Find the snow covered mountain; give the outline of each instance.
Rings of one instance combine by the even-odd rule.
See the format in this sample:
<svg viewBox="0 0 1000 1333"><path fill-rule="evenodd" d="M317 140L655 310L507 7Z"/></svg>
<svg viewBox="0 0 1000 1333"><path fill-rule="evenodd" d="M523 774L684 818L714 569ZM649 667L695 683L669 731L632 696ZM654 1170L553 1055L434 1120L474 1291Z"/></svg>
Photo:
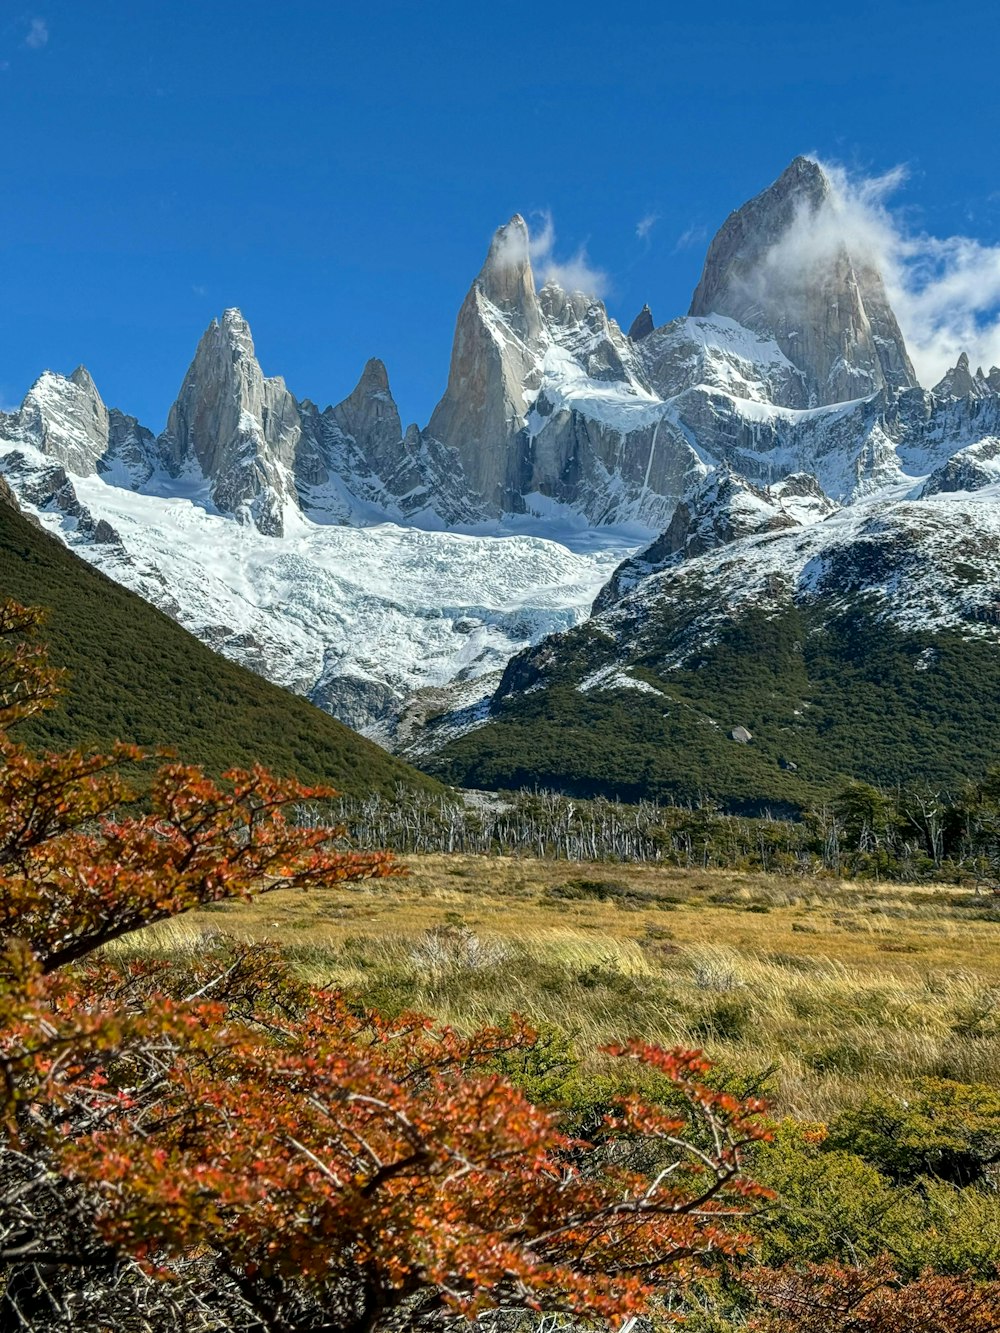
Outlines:
<svg viewBox="0 0 1000 1333"><path fill-rule="evenodd" d="M798 157L775 183L728 218L713 241L688 315L657 327L647 305L625 335L598 299L534 280L528 228L519 215L500 228L459 312L445 392L426 427L403 426L382 361L369 360L355 389L338 404L322 408L262 372L247 322L233 309L205 331L160 435L105 404L87 371L41 375L16 413L0 414L0 468L23 506L79 554L158 605L213 646L388 743L402 743L401 718L456 706L468 720L513 655L585 620L596 595L599 623L623 645L656 599L710 588L712 606L786 596L794 600L861 588L901 623L916 615L982 637L994 623L950 566L974 565L979 599L988 608L1000 575L991 563L1000 469L1000 369L973 372L965 357L932 391L919 387L877 266L845 241L836 189L816 162ZM954 554L971 543L979 554L971 564Z"/></svg>
<svg viewBox="0 0 1000 1333"><path fill-rule="evenodd" d="M406 521L400 501L373 469L381 463L389 480L408 488L399 419L381 362L370 361L350 398L324 412L294 399L281 380L262 376L245 320L231 310L205 333L164 432L159 437L105 404L83 368L67 378L46 371L32 387L19 411L0 418L0 465L21 504L86 560L160 607L218 651L311 699L348 723L388 743L407 704L433 707L443 687L454 686L462 698L486 693L513 652L585 617L599 587L636 543L636 534L553 522L544 536L509 523L474 533L445 531L419 490L426 527Z"/></svg>

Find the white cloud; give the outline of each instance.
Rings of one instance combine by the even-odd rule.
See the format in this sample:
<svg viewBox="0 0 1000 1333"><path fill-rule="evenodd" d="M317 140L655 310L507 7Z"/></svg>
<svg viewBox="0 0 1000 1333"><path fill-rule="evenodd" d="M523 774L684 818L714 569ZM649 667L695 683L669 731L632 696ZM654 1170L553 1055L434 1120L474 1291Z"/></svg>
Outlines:
<svg viewBox="0 0 1000 1333"><path fill-rule="evenodd" d="M707 228L702 225L691 225L677 239L674 246L675 253L703 244L708 238Z"/></svg>
<svg viewBox="0 0 1000 1333"><path fill-rule="evenodd" d="M541 230L531 232L529 244L530 259L537 277L542 283L553 281L569 292L578 291L601 299L610 287L607 274L591 264L584 246L580 246L573 256L561 261L555 258L555 245L556 237L552 215L545 211L541 216Z"/></svg>
<svg viewBox="0 0 1000 1333"><path fill-rule="evenodd" d="M772 283L783 283L791 300L821 264L845 246L856 263L868 264L880 270L920 382L933 386L966 350L973 366L1000 364L1000 247L960 235L939 238L909 226L904 215L889 208L889 199L908 177L901 165L878 177L855 177L836 165L822 164L833 187L831 199L814 215L803 210L767 257L759 279L773 292Z"/></svg>
<svg viewBox="0 0 1000 1333"><path fill-rule="evenodd" d="M636 224L636 236L642 240L647 240L654 226L659 219L659 215L654 212L646 213Z"/></svg>
<svg viewBox="0 0 1000 1333"><path fill-rule="evenodd" d="M27 33L24 40L24 45L30 49L37 50L45 46L49 39L49 30L47 22L42 18L36 17L31 19Z"/></svg>

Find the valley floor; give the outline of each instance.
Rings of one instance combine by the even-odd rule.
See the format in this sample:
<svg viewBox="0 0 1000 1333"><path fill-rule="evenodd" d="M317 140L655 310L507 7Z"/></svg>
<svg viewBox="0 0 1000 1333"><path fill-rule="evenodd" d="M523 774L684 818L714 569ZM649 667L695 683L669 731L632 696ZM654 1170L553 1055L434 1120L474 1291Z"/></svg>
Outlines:
<svg viewBox="0 0 1000 1333"><path fill-rule="evenodd" d="M924 1075L997 1085L1000 1071L1000 905L963 888L846 882L729 872L456 855L407 857L407 878L313 894L277 892L248 904L227 904L181 918L148 932L138 947L171 952L197 948L214 932L276 942L311 981L335 983L381 1009L415 1008L462 1027L519 1012L570 1035L581 1054L606 1041L636 1035L660 1042L702 1047L730 1074L765 1089L779 1113L825 1121L876 1087L887 1090Z"/></svg>

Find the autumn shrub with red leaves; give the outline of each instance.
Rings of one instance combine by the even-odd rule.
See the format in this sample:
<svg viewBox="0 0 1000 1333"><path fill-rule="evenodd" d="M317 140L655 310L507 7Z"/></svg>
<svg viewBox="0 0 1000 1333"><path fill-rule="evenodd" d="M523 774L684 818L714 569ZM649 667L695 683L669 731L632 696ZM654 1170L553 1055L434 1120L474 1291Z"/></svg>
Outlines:
<svg viewBox="0 0 1000 1333"><path fill-rule="evenodd" d="M956 1277L930 1274L909 1282L902 1282L890 1263L886 1260L863 1266L811 1265L800 1271L790 1268L756 1271L747 1282L767 1311L751 1321L753 1333L995 1333L1000 1327L1000 1283L980 1283Z"/></svg>
<svg viewBox="0 0 1000 1333"><path fill-rule="evenodd" d="M743 1175L743 1150L764 1136L759 1104L710 1089L701 1055L628 1043L608 1054L652 1068L670 1093L669 1110L623 1095L586 1141L568 1135L554 1111L531 1102L502 1072L506 1061L535 1047L537 1035L522 1021L461 1036L414 1014L387 1020L294 980L274 951L225 943L189 960L114 963L101 946L199 905L284 887L312 888L399 873L390 856L349 852L339 828L300 828L287 817L289 807L331 795L254 769L214 780L175 762L160 767L139 802L121 772L146 758L124 744L109 755L30 755L8 736L11 725L54 702L60 682L29 637L37 616L10 603L0 609L0 1058L3 1122L0 1144L0 1325L42 1330L366 1330L444 1326L489 1310L548 1310L616 1323L740 1251L744 1215L766 1193Z"/></svg>

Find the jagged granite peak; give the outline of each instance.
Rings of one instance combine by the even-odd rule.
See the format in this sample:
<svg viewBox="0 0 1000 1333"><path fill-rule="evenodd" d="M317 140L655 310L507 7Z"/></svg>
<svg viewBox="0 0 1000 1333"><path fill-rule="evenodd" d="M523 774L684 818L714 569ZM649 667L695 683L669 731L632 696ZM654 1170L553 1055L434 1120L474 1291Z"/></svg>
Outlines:
<svg viewBox="0 0 1000 1333"><path fill-rule="evenodd" d="M581 291L569 292L550 279L538 294L538 303L548 335L557 346L568 353L588 378L594 381L616 381L648 388L642 360L615 320L609 317L602 301Z"/></svg>
<svg viewBox="0 0 1000 1333"><path fill-rule="evenodd" d="M298 405L280 377L265 378L256 357L250 326L237 308L226 309L221 321L213 320L202 337L169 416L161 447L177 471L194 462L209 482L213 502L222 511L254 523L263 532L279 536L283 530L283 507L294 495L293 470L302 428Z"/></svg>
<svg viewBox="0 0 1000 1333"><path fill-rule="evenodd" d="M1000 504L1000 369L973 375L966 360L932 394L909 384L908 361L876 271L835 239L837 193L817 164L801 158L776 185L736 213L714 242L702 284L717 301L743 299L739 313L694 314L652 329L652 315L627 337L597 298L550 281L536 291L528 229L519 215L498 230L459 313L448 386L428 429L402 428L383 362L371 359L346 399L323 409L262 374L248 322L233 308L206 329L161 438L103 403L88 373L42 377L19 412L0 414L0 465L17 497L67 543L189 625L204 640L386 738L406 697L426 687L433 658L433 689L478 681L480 668L499 671L512 647L575 624L626 554L646 546L628 565L629 577L672 580L683 567L718 571L718 614L762 561L766 595L783 580L776 549L789 561L818 542L817 519L843 520L835 501L854 507L925 493L906 510L913 524L957 492L980 491L983 504ZM776 295L766 281L779 272L774 253L789 233L811 258ZM602 555L599 578L569 556L577 537ZM509 559L506 600L494 607L495 565ZM410 571L404 611L399 612L401 561ZM803 565L802 598L809 596L809 564ZM260 530L235 532L230 516Z"/></svg>
<svg viewBox="0 0 1000 1333"><path fill-rule="evenodd" d="M457 452L469 489L490 514L517 508L521 496L526 450L525 419L541 382L541 360L545 345L543 320L535 290L527 225L517 214L493 236L484 265L465 298L457 320L447 387L428 424L426 435Z"/></svg>
<svg viewBox="0 0 1000 1333"><path fill-rule="evenodd" d="M654 331L655 325L649 304L645 304L630 325L627 336L634 342L639 342Z"/></svg>
<svg viewBox="0 0 1000 1333"><path fill-rule="evenodd" d="M535 283L530 258L530 237L526 222L520 214L515 214L508 223L498 229L494 235L484 264L475 282L486 299L503 312L522 336L529 340L541 334L542 324L535 297Z"/></svg>
<svg viewBox="0 0 1000 1333"><path fill-rule="evenodd" d="M91 475L97 471L98 463L107 450L109 429L108 412L91 376L81 365L68 377L46 370L30 388L17 415L17 433L47 456L70 471L82 476Z"/></svg>
<svg viewBox="0 0 1000 1333"><path fill-rule="evenodd" d="M299 507L315 522L358 523L388 516L400 518L427 506L427 482L420 465L424 457L419 438L404 437L398 409L392 395L385 364L374 357L367 362L356 387L342 402L321 412L307 399L300 404L301 435L295 458L294 474Z"/></svg>
<svg viewBox="0 0 1000 1333"><path fill-rule="evenodd" d="M831 185L817 162L799 155L770 186L730 214L711 242L700 279L691 301L689 315L732 314L727 308L749 284L753 270L767 252L789 228L803 209L814 215L830 197Z"/></svg>
<svg viewBox="0 0 1000 1333"><path fill-rule="evenodd" d="M864 253L853 254L846 243L837 193L820 165L807 157L797 157L773 184L729 216L713 240L689 312L693 316L726 315L754 331L773 339L805 377L812 406L861 399L884 388L902 390L918 383L874 257Z"/></svg>
<svg viewBox="0 0 1000 1333"><path fill-rule="evenodd" d="M350 395L331 411L334 419L343 431L358 441L362 441L375 462L382 463L389 461L392 453L398 455L403 433L399 411L391 393L387 369L379 358L372 358L367 361L357 385Z"/></svg>
<svg viewBox="0 0 1000 1333"><path fill-rule="evenodd" d="M935 397L956 399L970 397L980 398L995 392L980 366L974 375L971 371L969 358L967 352L962 352L954 365L931 390ZM992 368L990 374L1000 376L1000 372Z"/></svg>

